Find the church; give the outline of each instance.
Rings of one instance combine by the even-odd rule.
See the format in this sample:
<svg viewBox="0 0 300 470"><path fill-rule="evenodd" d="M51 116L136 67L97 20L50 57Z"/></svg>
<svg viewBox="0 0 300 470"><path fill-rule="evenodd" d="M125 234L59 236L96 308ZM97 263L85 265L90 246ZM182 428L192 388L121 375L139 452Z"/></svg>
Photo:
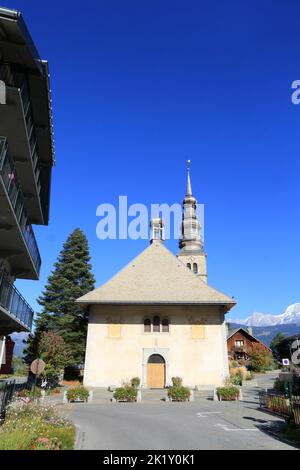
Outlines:
<svg viewBox="0 0 300 470"><path fill-rule="evenodd" d="M188 167L186 196L183 201L183 216L179 252L176 256L164 246L164 225L162 220L158 218L151 221L150 245L109 281L78 299L78 303L89 310L89 318L84 375L84 385L91 387L107 387L113 385L118 386L134 377L139 377L143 388L164 388L170 385L172 377L177 376L182 377L184 385L194 388L204 389L222 385L228 375L228 363L226 338L225 315L235 304L235 300L207 284L206 256L201 235L201 229L196 210L197 202L192 193L189 166Z"/></svg>

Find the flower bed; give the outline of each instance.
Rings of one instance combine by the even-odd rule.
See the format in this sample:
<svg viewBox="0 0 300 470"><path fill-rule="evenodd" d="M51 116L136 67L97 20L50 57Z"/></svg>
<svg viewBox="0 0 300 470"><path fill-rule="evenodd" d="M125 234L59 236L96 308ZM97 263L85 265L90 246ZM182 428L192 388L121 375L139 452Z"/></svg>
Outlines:
<svg viewBox="0 0 300 470"><path fill-rule="evenodd" d="M217 393L219 400L226 401L233 401L238 399L239 394L239 390L237 387L231 386L227 386L225 387L221 387L217 388Z"/></svg>
<svg viewBox="0 0 300 470"><path fill-rule="evenodd" d="M116 401L127 402L135 402L137 399L137 389L136 387L125 385L127 386L120 387L116 389L113 395L113 396Z"/></svg>
<svg viewBox="0 0 300 470"><path fill-rule="evenodd" d="M65 419L57 415L54 406L39 406L35 404L28 404L17 402L13 402L8 408L6 414L6 419L0 430L0 450L72 450L74 446L75 436L75 429L73 425Z"/></svg>

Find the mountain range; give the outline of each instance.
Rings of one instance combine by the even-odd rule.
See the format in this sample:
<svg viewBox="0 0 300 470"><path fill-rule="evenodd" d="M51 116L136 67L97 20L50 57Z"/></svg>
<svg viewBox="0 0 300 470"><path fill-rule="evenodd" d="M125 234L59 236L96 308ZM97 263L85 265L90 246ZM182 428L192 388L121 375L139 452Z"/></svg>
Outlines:
<svg viewBox="0 0 300 470"><path fill-rule="evenodd" d="M287 337L299 334L300 338L300 303L296 303L288 306L282 314L276 315L254 312L251 316L246 319L240 320L235 320L232 323L229 318L230 328L232 329L240 327L252 327L253 335L265 344L269 346L273 338L279 333L283 334Z"/></svg>
<svg viewBox="0 0 300 470"><path fill-rule="evenodd" d="M300 303L296 303L287 307L284 313L277 315L267 314L263 313L255 312L248 318L244 320L235 320L235 322L241 325L258 327L259 326L270 326L281 325L296 324L300 325Z"/></svg>

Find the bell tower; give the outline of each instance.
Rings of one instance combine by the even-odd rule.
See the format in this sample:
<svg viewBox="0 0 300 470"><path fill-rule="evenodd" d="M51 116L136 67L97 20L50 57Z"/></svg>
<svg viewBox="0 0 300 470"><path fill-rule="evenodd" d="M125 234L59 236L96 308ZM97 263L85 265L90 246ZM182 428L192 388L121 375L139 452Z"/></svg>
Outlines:
<svg viewBox="0 0 300 470"><path fill-rule="evenodd" d="M181 228L181 237L179 243L180 250L177 256L180 261L182 262L198 276L202 281L207 282L206 256L201 235L201 227L198 219L196 210L197 208L197 202L192 193L192 190L190 174L190 159L187 162L187 186L186 195L183 201L183 216Z"/></svg>

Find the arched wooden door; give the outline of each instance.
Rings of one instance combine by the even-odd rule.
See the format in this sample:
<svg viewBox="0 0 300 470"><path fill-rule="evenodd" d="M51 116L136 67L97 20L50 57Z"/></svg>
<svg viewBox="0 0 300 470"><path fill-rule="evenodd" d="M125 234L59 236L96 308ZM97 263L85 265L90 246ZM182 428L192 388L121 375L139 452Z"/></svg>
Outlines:
<svg viewBox="0 0 300 470"><path fill-rule="evenodd" d="M147 384L148 388L161 389L165 387L165 360L160 354L154 354L149 357L147 367Z"/></svg>

